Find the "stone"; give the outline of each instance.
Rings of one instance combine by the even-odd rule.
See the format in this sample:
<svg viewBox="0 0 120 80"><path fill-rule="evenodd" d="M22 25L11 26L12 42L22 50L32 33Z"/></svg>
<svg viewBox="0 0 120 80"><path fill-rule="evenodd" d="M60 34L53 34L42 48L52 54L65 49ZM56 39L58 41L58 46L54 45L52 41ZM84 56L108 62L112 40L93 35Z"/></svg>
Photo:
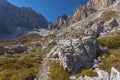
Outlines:
<svg viewBox="0 0 120 80"><path fill-rule="evenodd" d="M119 26L118 22L114 19L113 18L110 22L110 27L113 28Z"/></svg>
<svg viewBox="0 0 120 80"><path fill-rule="evenodd" d="M70 76L69 79L72 80L76 80L76 77L72 76Z"/></svg>
<svg viewBox="0 0 120 80"><path fill-rule="evenodd" d="M99 70L98 67L95 71L97 72L98 76L99 79L102 80L109 80L109 74L106 72L102 70Z"/></svg>
<svg viewBox="0 0 120 80"><path fill-rule="evenodd" d="M104 25L103 27L104 23L105 22L92 22L90 21L86 26L84 34L86 35L95 36L97 38L101 35L99 34L103 31Z"/></svg>
<svg viewBox="0 0 120 80"><path fill-rule="evenodd" d="M120 80L120 72L113 67L112 67L110 75L110 80Z"/></svg>

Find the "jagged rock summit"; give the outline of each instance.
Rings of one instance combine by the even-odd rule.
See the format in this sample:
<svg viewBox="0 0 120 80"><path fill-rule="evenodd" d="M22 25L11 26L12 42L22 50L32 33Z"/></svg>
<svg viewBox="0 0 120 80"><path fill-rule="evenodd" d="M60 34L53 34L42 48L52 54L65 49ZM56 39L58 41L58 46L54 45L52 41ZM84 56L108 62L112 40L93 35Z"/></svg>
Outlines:
<svg viewBox="0 0 120 80"><path fill-rule="evenodd" d="M39 13L37 13L33 10L31 8L17 7L11 4L6 0L0 0L0 39L7 38L5 37L12 38L16 37L26 32L27 31L34 30L32 29L37 29L46 28L47 30L48 23L46 19Z"/></svg>
<svg viewBox="0 0 120 80"><path fill-rule="evenodd" d="M76 10L73 17L74 22L80 21L81 20L87 17L93 13L102 9L108 7L116 2L118 0L89 0L87 4L85 5L79 6Z"/></svg>

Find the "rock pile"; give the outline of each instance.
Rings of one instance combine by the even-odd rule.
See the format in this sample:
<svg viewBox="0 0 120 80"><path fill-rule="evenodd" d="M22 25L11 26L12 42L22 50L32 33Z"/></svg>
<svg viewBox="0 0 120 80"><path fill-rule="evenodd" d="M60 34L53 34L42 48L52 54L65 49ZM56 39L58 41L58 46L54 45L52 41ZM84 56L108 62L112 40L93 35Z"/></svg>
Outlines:
<svg viewBox="0 0 120 80"><path fill-rule="evenodd" d="M60 40L57 47L53 50L51 52L51 56L58 60L60 63L64 68L64 70L73 74L77 73L81 71L83 70L81 69L88 69L93 67L95 60L98 62L100 62L100 59L98 59L99 55L101 55L103 53L109 53L109 50L107 48L105 49L101 47L98 43L96 39L96 37L92 36L92 37L90 36L88 37L84 37L82 40L82 42L79 41L79 39L68 39Z"/></svg>

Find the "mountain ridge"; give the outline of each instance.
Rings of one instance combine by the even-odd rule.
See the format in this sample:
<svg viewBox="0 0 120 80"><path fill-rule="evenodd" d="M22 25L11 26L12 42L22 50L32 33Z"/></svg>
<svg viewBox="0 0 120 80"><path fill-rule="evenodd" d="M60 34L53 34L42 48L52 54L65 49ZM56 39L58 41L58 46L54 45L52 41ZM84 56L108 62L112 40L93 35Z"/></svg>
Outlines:
<svg viewBox="0 0 120 80"><path fill-rule="evenodd" d="M8 37L9 35L13 33L19 31L17 32L21 31L20 32L18 35L17 33L13 35L16 35L12 38L14 38L20 35L25 33L26 31L30 31L36 29L46 28L47 30L48 22L45 18L44 16L39 13L37 13L33 10L30 8L21 7L17 7L13 5L6 0L0 0L0 11L1 9L0 16L0 33L1 35L4 34L4 37L0 37L0 39Z"/></svg>
<svg viewBox="0 0 120 80"><path fill-rule="evenodd" d="M60 18L56 20L58 21L51 23L49 23L49 29L56 29L57 28L58 29L66 27L68 27L73 24L83 19L84 19L94 13L98 11L103 9L104 8L108 7L116 2L118 0L89 0L86 4L82 5L81 5L78 7L76 9L73 15L74 16L67 16L66 14L67 18L68 19L63 19L63 17L62 19L63 15L59 17ZM60 23L63 22L62 24Z"/></svg>

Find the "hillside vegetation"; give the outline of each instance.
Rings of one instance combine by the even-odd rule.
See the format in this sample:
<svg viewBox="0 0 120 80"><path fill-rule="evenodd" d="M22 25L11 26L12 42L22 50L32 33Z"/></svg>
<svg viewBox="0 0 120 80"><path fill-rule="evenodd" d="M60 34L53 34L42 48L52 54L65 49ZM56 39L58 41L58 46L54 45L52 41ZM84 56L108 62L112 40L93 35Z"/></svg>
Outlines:
<svg viewBox="0 0 120 80"><path fill-rule="evenodd" d="M39 66L40 66L42 60L42 56L48 52L43 51L45 52L39 51L35 51L35 50L33 51L28 54L28 53L15 56L10 56L2 58L0 58L0 80L34 80L32 79L36 78L37 74L39 70Z"/></svg>

